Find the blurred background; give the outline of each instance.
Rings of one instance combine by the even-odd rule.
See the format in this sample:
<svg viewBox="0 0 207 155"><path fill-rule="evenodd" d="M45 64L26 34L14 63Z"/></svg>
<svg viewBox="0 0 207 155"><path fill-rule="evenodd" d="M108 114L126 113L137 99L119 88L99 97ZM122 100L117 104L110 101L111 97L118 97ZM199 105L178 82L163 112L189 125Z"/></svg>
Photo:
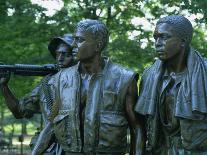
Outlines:
<svg viewBox="0 0 207 155"><path fill-rule="evenodd" d="M154 45L153 32L156 22L159 18L167 15L176 14L184 15L190 20L194 27L194 34L192 46L198 50L202 55L207 56L207 5L207 0L183 0L182 2L178 0L147 0L143 1L139 0L62 0L0 0L0 62L7 64L21 63L32 64L37 64L54 63L53 59L47 50L47 46L52 37L62 35L65 33L73 33L76 23L81 20L88 18L101 20L106 24L110 32L110 41L104 55L109 56L112 60L136 71L141 75L144 69L154 62ZM15 154L11 151L21 154L29 154L29 150L28 145L32 136L42 128L41 116L37 115L33 118L29 120L25 119L17 120L12 116L5 104L1 92L0 94L0 142L0 151L5 152L0 154ZM17 97L20 98L29 93L40 81L42 77L22 77L13 75L9 83L10 87Z"/></svg>

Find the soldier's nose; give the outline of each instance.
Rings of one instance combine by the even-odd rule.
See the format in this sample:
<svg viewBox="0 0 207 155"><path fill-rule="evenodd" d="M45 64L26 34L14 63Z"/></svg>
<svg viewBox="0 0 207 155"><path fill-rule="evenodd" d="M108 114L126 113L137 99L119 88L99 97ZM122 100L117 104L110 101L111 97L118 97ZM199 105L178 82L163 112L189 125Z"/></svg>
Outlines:
<svg viewBox="0 0 207 155"><path fill-rule="evenodd" d="M71 45L73 48L76 47L76 43L75 39L74 39Z"/></svg>

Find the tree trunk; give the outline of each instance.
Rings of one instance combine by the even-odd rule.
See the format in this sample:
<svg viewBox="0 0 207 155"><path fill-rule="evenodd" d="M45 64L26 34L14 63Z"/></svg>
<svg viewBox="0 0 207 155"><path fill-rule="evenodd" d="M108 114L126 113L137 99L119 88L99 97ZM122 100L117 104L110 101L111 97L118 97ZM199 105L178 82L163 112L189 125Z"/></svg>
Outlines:
<svg viewBox="0 0 207 155"><path fill-rule="evenodd" d="M3 133L4 133L4 122L3 124L4 120L4 115L5 109L3 105L1 105L1 113L0 124L0 128Z"/></svg>
<svg viewBox="0 0 207 155"><path fill-rule="evenodd" d="M22 133L23 135L27 135L27 124L25 120L23 118L22 125Z"/></svg>

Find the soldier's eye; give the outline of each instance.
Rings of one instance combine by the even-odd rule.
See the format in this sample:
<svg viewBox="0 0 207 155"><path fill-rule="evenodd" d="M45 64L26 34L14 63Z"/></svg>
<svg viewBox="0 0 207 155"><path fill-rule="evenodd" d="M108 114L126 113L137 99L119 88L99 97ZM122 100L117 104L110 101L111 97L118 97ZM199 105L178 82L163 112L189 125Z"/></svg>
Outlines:
<svg viewBox="0 0 207 155"><path fill-rule="evenodd" d="M172 37L169 35L163 35L162 39L163 38L165 40L169 39L170 38Z"/></svg>
<svg viewBox="0 0 207 155"><path fill-rule="evenodd" d="M80 37L78 37L77 40L77 42L81 43L81 42L85 41L85 39Z"/></svg>

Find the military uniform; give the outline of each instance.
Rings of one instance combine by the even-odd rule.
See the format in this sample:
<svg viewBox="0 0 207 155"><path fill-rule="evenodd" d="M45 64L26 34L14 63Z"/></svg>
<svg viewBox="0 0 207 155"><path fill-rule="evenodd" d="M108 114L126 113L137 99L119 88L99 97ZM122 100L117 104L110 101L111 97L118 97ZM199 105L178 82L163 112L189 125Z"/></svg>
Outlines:
<svg viewBox="0 0 207 155"><path fill-rule="evenodd" d="M146 146L148 154L157 155L202 155L207 154L207 110L206 106L207 94L207 84L205 79L207 78L207 63L206 59L201 57L199 53L192 49L188 54L187 67L184 72L177 74L169 74L160 60L158 60L148 69L144 72L140 86L141 86L140 95L139 99L135 108L135 111L146 116L147 120L147 139Z"/></svg>
<svg viewBox="0 0 207 155"><path fill-rule="evenodd" d="M45 125L48 123L50 114L51 114L51 110L54 97L52 91L53 89L54 91L54 80L53 76L49 75L44 78L43 79L37 87L35 87L31 93L19 101L20 111L20 112L24 118L31 118L36 113L41 113L43 117L44 125ZM56 152L61 152L61 148L59 147L57 143L53 143L48 149L45 154L47 154L47 153L51 155L54 154L61 154ZM36 144L39 134L36 134L32 139L31 143L31 147Z"/></svg>
<svg viewBox="0 0 207 155"><path fill-rule="evenodd" d="M125 97L128 88L136 74L132 71L126 69L105 59L105 66L102 72L94 74L89 77L83 77L86 75L81 75L79 71L79 64L69 68L60 71L56 76L57 79L55 89L56 102L59 106L59 111L54 120L54 124L55 134L59 143L65 151L67 155L77 155L81 154L92 155L120 155L125 154L127 147L127 133L128 123L125 116ZM85 78L89 81L83 82ZM81 101L85 99L85 104Z"/></svg>
<svg viewBox="0 0 207 155"><path fill-rule="evenodd" d="M48 75L42 80L38 86L33 89L31 93L26 96L19 101L20 111L23 117L27 118L31 118L36 113L42 113L44 124L46 124L48 120L48 116L49 116L51 111L53 99L55 97L52 97L53 83L54 81L51 75Z"/></svg>

